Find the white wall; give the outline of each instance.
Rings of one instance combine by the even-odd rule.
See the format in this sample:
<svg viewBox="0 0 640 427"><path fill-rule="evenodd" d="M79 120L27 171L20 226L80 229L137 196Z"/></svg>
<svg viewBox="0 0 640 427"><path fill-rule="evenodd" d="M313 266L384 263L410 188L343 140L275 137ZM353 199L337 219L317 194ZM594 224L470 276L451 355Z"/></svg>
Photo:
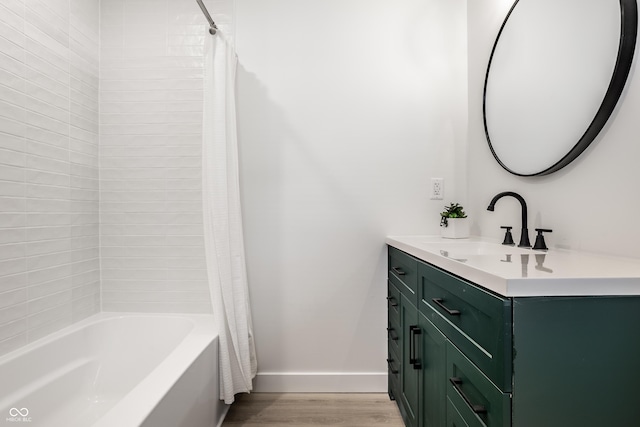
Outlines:
<svg viewBox="0 0 640 427"><path fill-rule="evenodd" d="M98 0L63 0L41 1L6 0L0 3L0 355L99 311L98 204Z"/></svg>
<svg viewBox="0 0 640 427"><path fill-rule="evenodd" d="M103 310L108 311L211 312L204 255L201 191L201 162L204 38L209 36L205 19L195 0L101 0L101 70L100 106L101 140L100 155L101 189L100 193L102 292ZM206 2L220 27L227 31L231 22L232 8L230 0Z"/></svg>
<svg viewBox="0 0 640 427"><path fill-rule="evenodd" d="M512 2L508 0L482 0L468 3L469 73L469 144L468 148L469 166L469 209L473 222L473 233L501 239L500 225L513 225L517 231L520 227L519 205L512 199L499 201L495 212L486 212L486 207L493 196L501 191L512 190L520 193L529 205L529 226L532 242L534 237L533 229L540 226L555 230L545 238L549 245L610 254L639 257L640 222L634 220L640 208L637 185L640 180L638 164L640 149L636 136L640 129L637 117L640 110L640 94L637 53L624 93L611 119L601 134L588 150L569 166L547 177L533 178L518 178L504 171L494 160L487 145L482 124L482 93L487 63L496 34Z"/></svg>
<svg viewBox="0 0 640 427"><path fill-rule="evenodd" d="M454 160L463 156L466 131L466 2L462 0L405 0L392 2L380 0L236 0L236 37L240 65L238 87L239 135L246 248L259 363L258 390L386 390L386 249L383 241L387 234L438 233L439 212L445 203L463 196L465 167ZM446 201L428 201L429 177L445 177L448 196Z"/></svg>

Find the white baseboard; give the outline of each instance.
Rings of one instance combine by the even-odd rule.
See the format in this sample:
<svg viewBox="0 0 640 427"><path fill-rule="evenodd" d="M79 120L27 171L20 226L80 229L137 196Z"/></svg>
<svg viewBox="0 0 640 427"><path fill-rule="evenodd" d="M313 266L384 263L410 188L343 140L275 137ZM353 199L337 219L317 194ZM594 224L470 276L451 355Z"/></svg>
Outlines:
<svg viewBox="0 0 640 427"><path fill-rule="evenodd" d="M217 427L221 427L225 419L231 405L224 405L222 412L219 416L218 418L218 422L216 426Z"/></svg>
<svg viewBox="0 0 640 427"><path fill-rule="evenodd" d="M382 393L388 391L388 377L387 372L377 373L316 373L312 372L290 373L274 372L276 373L258 373L254 381L254 392L327 393Z"/></svg>

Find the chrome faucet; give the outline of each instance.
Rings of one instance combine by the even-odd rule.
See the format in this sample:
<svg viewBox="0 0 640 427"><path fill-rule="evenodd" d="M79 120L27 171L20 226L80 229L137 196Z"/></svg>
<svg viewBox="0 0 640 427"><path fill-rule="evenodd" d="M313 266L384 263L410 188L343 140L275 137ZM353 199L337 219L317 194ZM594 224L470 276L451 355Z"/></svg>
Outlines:
<svg viewBox="0 0 640 427"><path fill-rule="evenodd" d="M495 205L498 200L505 196L511 196L518 200L521 204L522 216L522 222L521 237L518 246L523 247L530 248L531 246L528 233L527 222L527 206L525 201L523 197L518 194L514 192L501 192L494 197L487 208L488 211L494 211Z"/></svg>

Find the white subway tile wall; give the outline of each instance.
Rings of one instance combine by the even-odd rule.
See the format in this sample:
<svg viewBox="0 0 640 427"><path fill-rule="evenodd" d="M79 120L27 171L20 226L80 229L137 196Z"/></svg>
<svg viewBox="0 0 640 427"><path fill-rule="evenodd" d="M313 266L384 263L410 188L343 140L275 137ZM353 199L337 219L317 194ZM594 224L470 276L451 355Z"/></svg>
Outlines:
<svg viewBox="0 0 640 427"><path fill-rule="evenodd" d="M195 0L101 0L100 181L102 304L104 311L194 312L211 312L204 255L201 185L201 142L203 87L204 44L208 26ZM232 0L205 1L209 9L223 30L231 27Z"/></svg>
<svg viewBox="0 0 640 427"><path fill-rule="evenodd" d="M99 146L99 0L1 0L0 5L0 355L100 311L99 232Z"/></svg>
<svg viewBox="0 0 640 427"><path fill-rule="evenodd" d="M62 328L103 309L109 311L210 312L204 260L201 211L200 168L204 39L207 26L195 0L3 0L0 4L0 355ZM233 0L204 0L222 30L232 36Z"/></svg>

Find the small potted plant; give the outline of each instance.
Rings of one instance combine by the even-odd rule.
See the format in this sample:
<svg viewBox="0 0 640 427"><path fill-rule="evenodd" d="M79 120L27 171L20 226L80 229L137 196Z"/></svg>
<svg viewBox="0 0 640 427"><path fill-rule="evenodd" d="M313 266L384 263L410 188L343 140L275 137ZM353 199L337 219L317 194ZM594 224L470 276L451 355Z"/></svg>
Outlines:
<svg viewBox="0 0 640 427"><path fill-rule="evenodd" d="M462 206L457 203L452 203L448 206L445 206L445 210L440 213L441 217L440 225L441 227L441 234L443 238L451 238L455 239L460 238L469 238L469 225L466 214Z"/></svg>

